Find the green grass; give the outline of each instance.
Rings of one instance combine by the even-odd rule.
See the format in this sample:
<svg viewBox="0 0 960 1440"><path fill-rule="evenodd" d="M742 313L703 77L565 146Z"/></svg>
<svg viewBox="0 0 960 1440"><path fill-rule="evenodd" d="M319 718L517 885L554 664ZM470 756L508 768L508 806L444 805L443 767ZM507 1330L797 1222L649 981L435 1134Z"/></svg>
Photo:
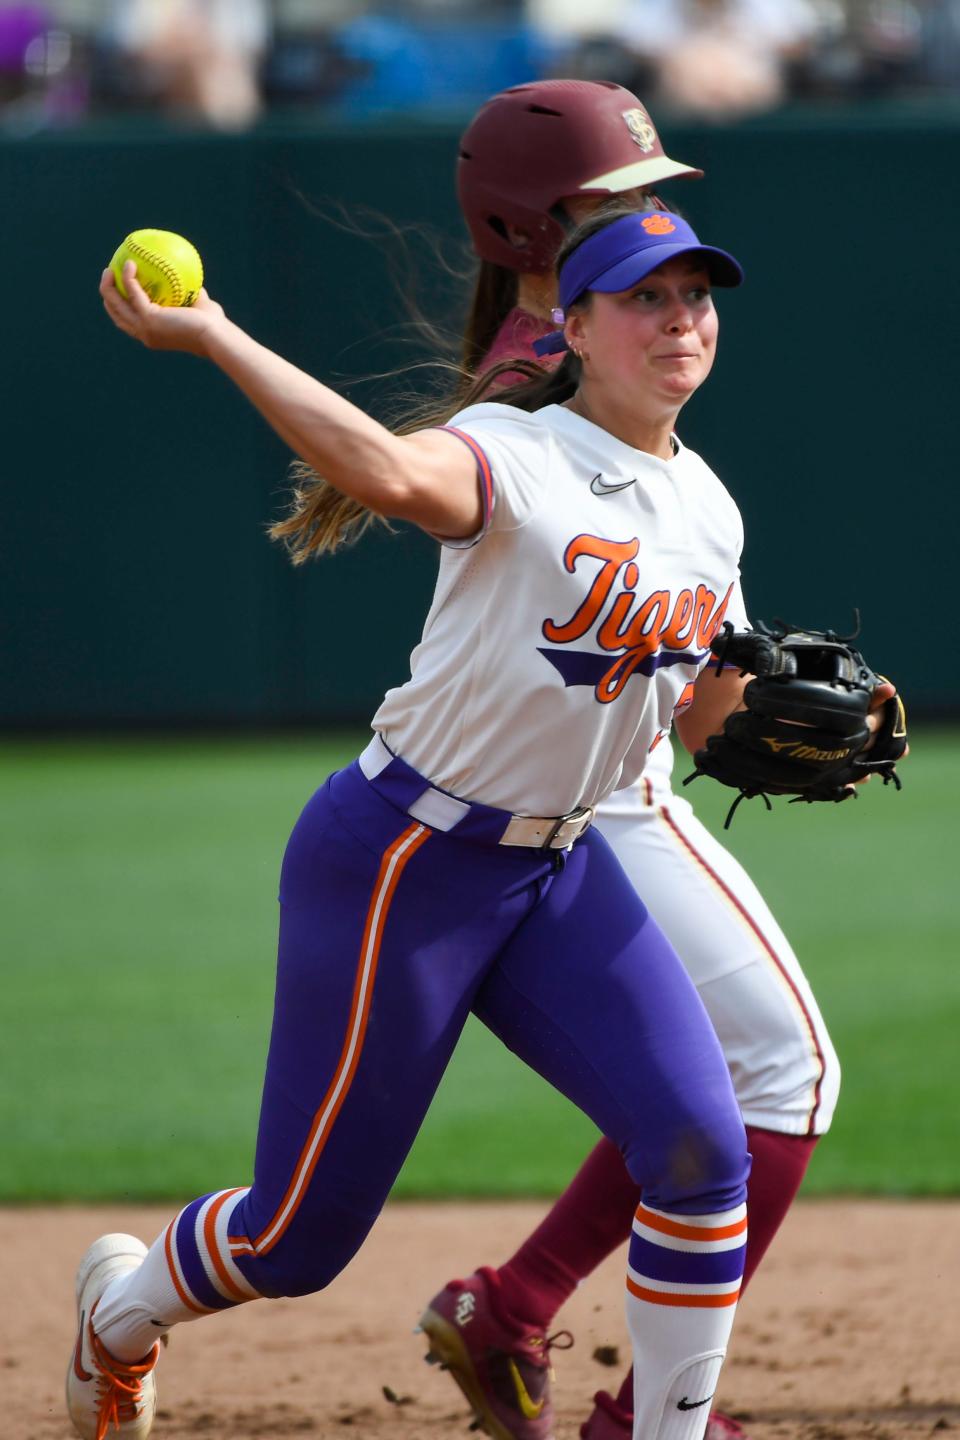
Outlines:
<svg viewBox="0 0 960 1440"><path fill-rule="evenodd" d="M0 949L3 983L0 1011L0 1200L169 1198L248 1179L272 993L276 880L283 843L301 804L331 767L356 753L360 736L258 740L6 744L0 748ZM921 731L905 766L902 796L872 784L857 804L836 807L742 807L728 838L767 896L807 968L844 1063L844 1089L834 1131L815 1157L807 1188L819 1192L948 1194L960 1191L957 1061L960 1024L960 900L954 835L960 806L960 735L946 729ZM405 1195L549 1194L564 1185L594 1137L591 1125L497 1045L478 1024L470 1024L397 1188ZM732 794L703 781L695 789L699 814L716 829Z"/></svg>

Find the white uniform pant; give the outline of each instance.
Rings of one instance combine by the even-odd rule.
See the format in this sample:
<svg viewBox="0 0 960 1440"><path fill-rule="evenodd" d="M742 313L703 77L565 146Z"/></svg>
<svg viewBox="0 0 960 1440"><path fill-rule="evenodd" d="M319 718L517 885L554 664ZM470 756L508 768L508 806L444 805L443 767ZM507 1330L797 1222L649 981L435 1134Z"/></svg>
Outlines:
<svg viewBox="0 0 960 1440"><path fill-rule="evenodd" d="M727 1061L745 1124L788 1134L823 1134L829 1128L839 1092L839 1063L817 1003L792 948L747 872L702 825L686 800L674 794L658 775L659 765L651 768L656 784L645 775L638 784L617 793L599 808L597 822L641 897L679 955L696 986L713 1023Z"/></svg>

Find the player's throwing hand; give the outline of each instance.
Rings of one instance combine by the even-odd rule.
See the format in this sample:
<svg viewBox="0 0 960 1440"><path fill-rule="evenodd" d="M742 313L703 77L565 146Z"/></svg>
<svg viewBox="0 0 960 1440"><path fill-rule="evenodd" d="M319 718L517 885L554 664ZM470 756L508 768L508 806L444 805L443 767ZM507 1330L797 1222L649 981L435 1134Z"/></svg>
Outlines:
<svg viewBox="0 0 960 1440"><path fill-rule="evenodd" d="M212 326L225 319L223 308L202 289L191 307L161 306L151 301L136 278L136 263L130 259L123 267L123 279L130 299L125 299L118 290L113 272L109 267L104 269L99 288L107 314L118 328L150 349L180 351L206 357L208 353L207 339Z"/></svg>

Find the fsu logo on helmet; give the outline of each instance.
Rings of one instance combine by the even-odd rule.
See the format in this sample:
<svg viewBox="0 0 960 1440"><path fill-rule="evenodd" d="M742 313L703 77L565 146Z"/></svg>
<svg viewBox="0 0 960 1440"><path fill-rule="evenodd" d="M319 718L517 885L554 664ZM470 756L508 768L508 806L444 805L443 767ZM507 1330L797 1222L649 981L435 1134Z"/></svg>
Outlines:
<svg viewBox="0 0 960 1440"><path fill-rule="evenodd" d="M657 145L657 133L647 113L640 106L626 111L622 112L623 118L630 133L631 137L644 153L649 153Z"/></svg>

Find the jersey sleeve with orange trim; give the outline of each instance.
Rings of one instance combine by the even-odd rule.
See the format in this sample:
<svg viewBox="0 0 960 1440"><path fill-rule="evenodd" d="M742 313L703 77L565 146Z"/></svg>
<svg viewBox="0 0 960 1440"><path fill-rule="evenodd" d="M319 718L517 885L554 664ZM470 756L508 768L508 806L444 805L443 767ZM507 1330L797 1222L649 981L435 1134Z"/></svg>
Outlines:
<svg viewBox="0 0 960 1440"><path fill-rule="evenodd" d="M479 533L465 540L441 542L457 548L464 548L476 543L488 530L505 531L520 529L534 517L547 495L554 446L551 432L535 415L493 402L471 407L454 416L444 428L462 440L474 453L484 506L485 522Z"/></svg>

